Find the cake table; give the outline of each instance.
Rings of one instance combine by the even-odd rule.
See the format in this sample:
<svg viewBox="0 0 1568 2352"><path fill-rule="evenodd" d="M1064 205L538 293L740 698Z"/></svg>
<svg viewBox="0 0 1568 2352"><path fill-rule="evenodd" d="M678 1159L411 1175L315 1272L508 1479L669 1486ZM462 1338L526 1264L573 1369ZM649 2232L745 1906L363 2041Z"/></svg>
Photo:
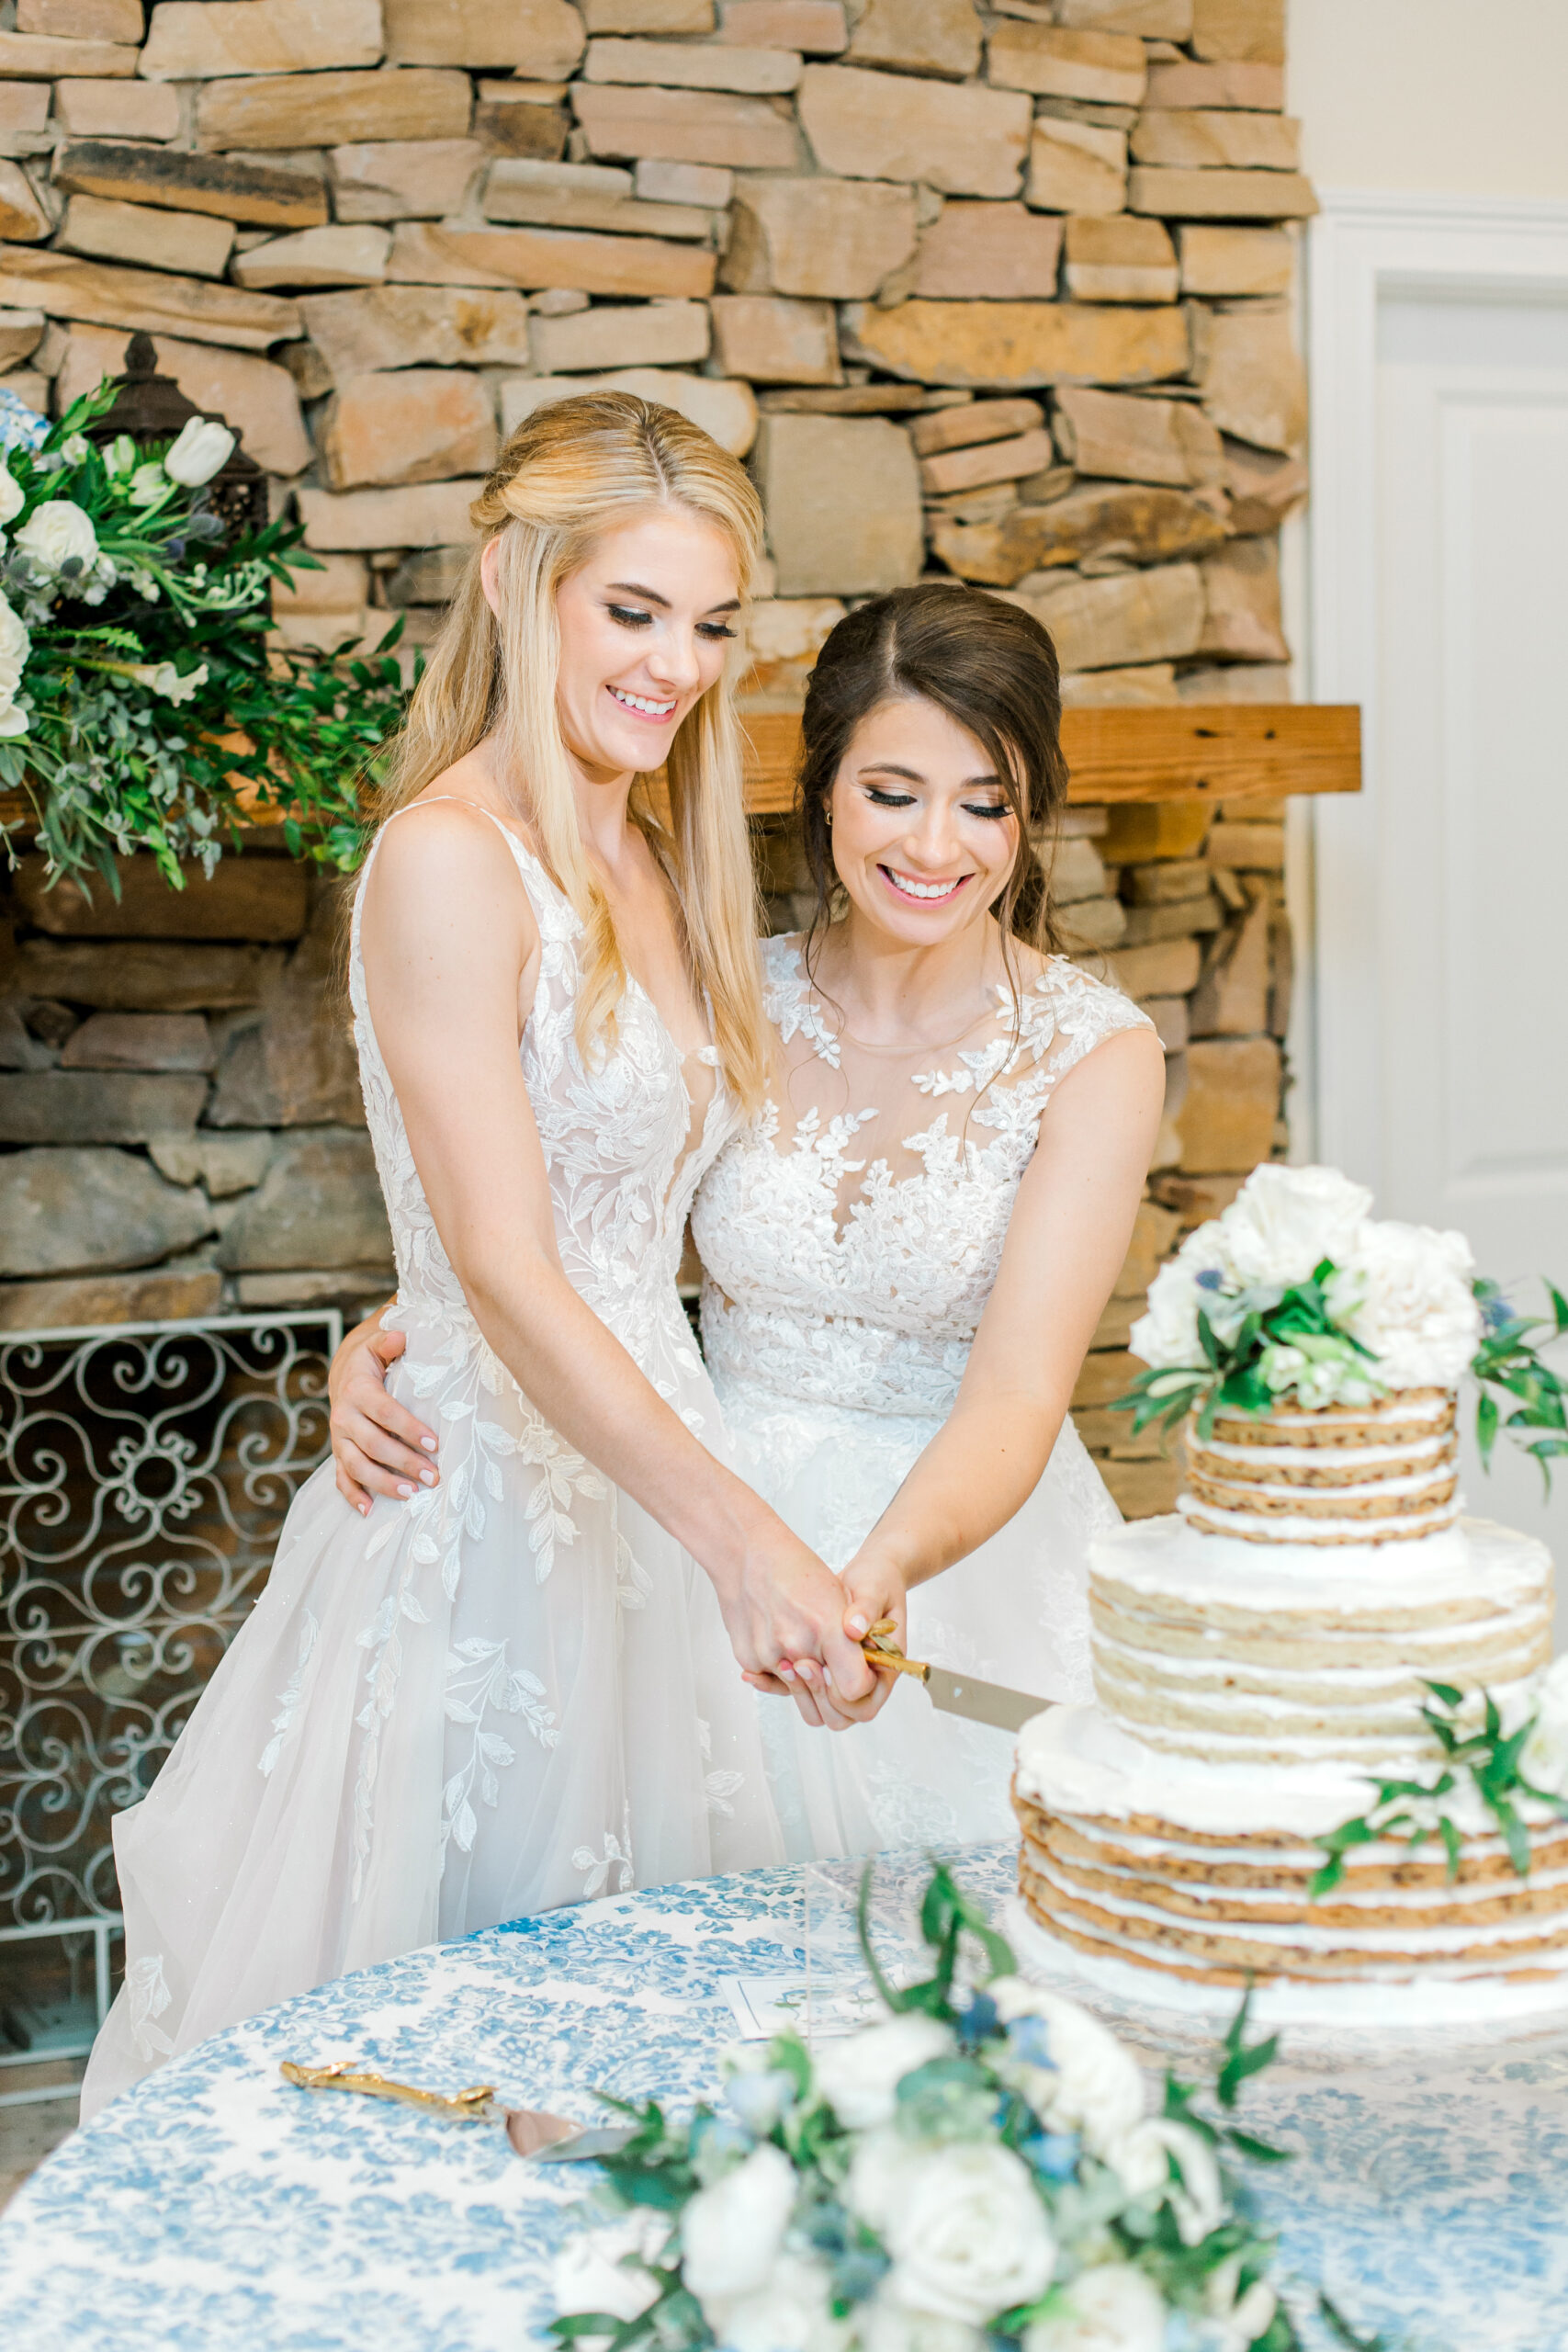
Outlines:
<svg viewBox="0 0 1568 2352"><path fill-rule="evenodd" d="M278 2063L351 2057L389 2076L442 2091L491 2081L505 2100L590 2119L592 2086L682 2101L716 2090L720 2050L736 2033L734 1979L752 1993L802 1975L809 1906L818 1997L847 1992L845 1930L857 1865L771 1871L613 1897L423 1951L321 1988L212 2039L142 2084L66 2144L21 2191L0 2224L0 2301L6 2343L44 2352L517 2352L546 2341L551 2256L596 2174L591 2165L539 2167L513 2157L500 2132L340 2094L305 2093L282 2080ZM1337 2074L1285 2059L1247 2089L1241 2120L1299 2152L1295 2163L1257 2174L1258 2200L1280 2235L1285 2272L1322 2282L1363 2334L1382 2327L1392 2352L1568 2352L1568 2032L1459 2057L1442 2046ZM1011 1884L1016 1849L997 1846L958 1856L959 1877L999 1911ZM889 1916L927 1874L922 1857L900 1855L881 1864L882 1907ZM1330 2339L1309 2319L1303 2333L1316 2352Z"/></svg>

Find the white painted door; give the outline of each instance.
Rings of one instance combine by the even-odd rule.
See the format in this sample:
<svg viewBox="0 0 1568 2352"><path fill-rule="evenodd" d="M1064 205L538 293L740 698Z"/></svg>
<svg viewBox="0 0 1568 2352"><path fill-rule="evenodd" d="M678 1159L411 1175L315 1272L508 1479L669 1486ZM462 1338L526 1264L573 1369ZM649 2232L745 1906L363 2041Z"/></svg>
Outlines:
<svg viewBox="0 0 1568 2352"><path fill-rule="evenodd" d="M1481 1269L1509 1285L1519 1306L1543 1302L1540 1274L1568 1283L1568 283L1385 273L1376 282L1363 518L1371 644L1362 646L1368 786L1359 809L1319 811L1318 1150L1374 1185L1382 1213L1467 1232ZM1568 1460L1560 1465L1548 1506L1538 1469L1500 1453L1488 1478L1471 1456L1465 1482L1471 1508L1549 1537L1568 1600ZM1332 583L1314 582L1319 608Z"/></svg>

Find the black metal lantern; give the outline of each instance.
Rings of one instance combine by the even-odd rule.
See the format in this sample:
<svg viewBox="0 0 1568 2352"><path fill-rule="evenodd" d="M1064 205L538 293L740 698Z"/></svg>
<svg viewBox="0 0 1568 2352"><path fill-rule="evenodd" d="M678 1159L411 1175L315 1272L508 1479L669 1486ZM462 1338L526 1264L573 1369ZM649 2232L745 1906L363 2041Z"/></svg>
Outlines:
<svg viewBox="0 0 1568 2352"><path fill-rule="evenodd" d="M173 441L190 420L197 417L224 425L228 421L214 413L200 411L172 379L158 373L153 339L143 331L132 334L126 352L126 369L117 380L117 396L111 407L87 428L90 439L106 446L123 434L139 443ZM237 437L231 453L205 488L209 505L231 540L246 531L260 531L268 520L267 487L264 469L243 449Z"/></svg>

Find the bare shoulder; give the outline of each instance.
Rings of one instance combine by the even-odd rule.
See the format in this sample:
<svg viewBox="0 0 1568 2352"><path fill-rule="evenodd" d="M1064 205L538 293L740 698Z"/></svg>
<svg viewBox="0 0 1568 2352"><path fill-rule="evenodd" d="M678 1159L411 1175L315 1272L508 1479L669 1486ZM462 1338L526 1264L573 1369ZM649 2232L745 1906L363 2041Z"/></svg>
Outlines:
<svg viewBox="0 0 1568 2352"><path fill-rule="evenodd" d="M512 842L524 846L520 835L475 801L432 794L416 799L387 821L379 833L366 886L366 913L370 922L391 914L400 923L421 921L421 913L440 922L457 910L482 911L488 922L514 921L529 940L536 929Z"/></svg>

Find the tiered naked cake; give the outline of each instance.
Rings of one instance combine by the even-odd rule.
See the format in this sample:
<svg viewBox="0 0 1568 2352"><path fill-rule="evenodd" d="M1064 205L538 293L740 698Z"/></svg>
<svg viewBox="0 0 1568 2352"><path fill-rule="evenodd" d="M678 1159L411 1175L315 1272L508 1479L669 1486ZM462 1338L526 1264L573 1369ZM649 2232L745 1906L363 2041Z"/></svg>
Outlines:
<svg viewBox="0 0 1568 2352"><path fill-rule="evenodd" d="M1393 2023L1529 2010L1568 1999L1568 1822L1527 1794L1517 1798L1529 1846L1528 1876L1515 1870L1498 1824L1464 1772L1440 1804L1461 1836L1454 1871L1437 1835L1413 1849L1401 1835L1346 1848L1338 1884L1313 1899L1327 1833L1371 1809L1380 1778L1416 1774L1430 1787L1444 1760L1422 1712L1434 1683L1491 1693L1506 1724L1525 1722L1551 1653L1552 1563L1539 1541L1459 1513L1454 1391L1432 1385L1394 1392L1370 1406L1218 1414L1206 1439L1189 1427L1189 1486L1176 1515L1126 1525L1091 1546L1089 1581L1097 1706L1057 1706L1026 1726L1018 1751L1013 1799L1023 1829L1020 1881L1026 1955L1134 2002L1204 2010L1227 2009L1252 1979L1266 2016Z"/></svg>

